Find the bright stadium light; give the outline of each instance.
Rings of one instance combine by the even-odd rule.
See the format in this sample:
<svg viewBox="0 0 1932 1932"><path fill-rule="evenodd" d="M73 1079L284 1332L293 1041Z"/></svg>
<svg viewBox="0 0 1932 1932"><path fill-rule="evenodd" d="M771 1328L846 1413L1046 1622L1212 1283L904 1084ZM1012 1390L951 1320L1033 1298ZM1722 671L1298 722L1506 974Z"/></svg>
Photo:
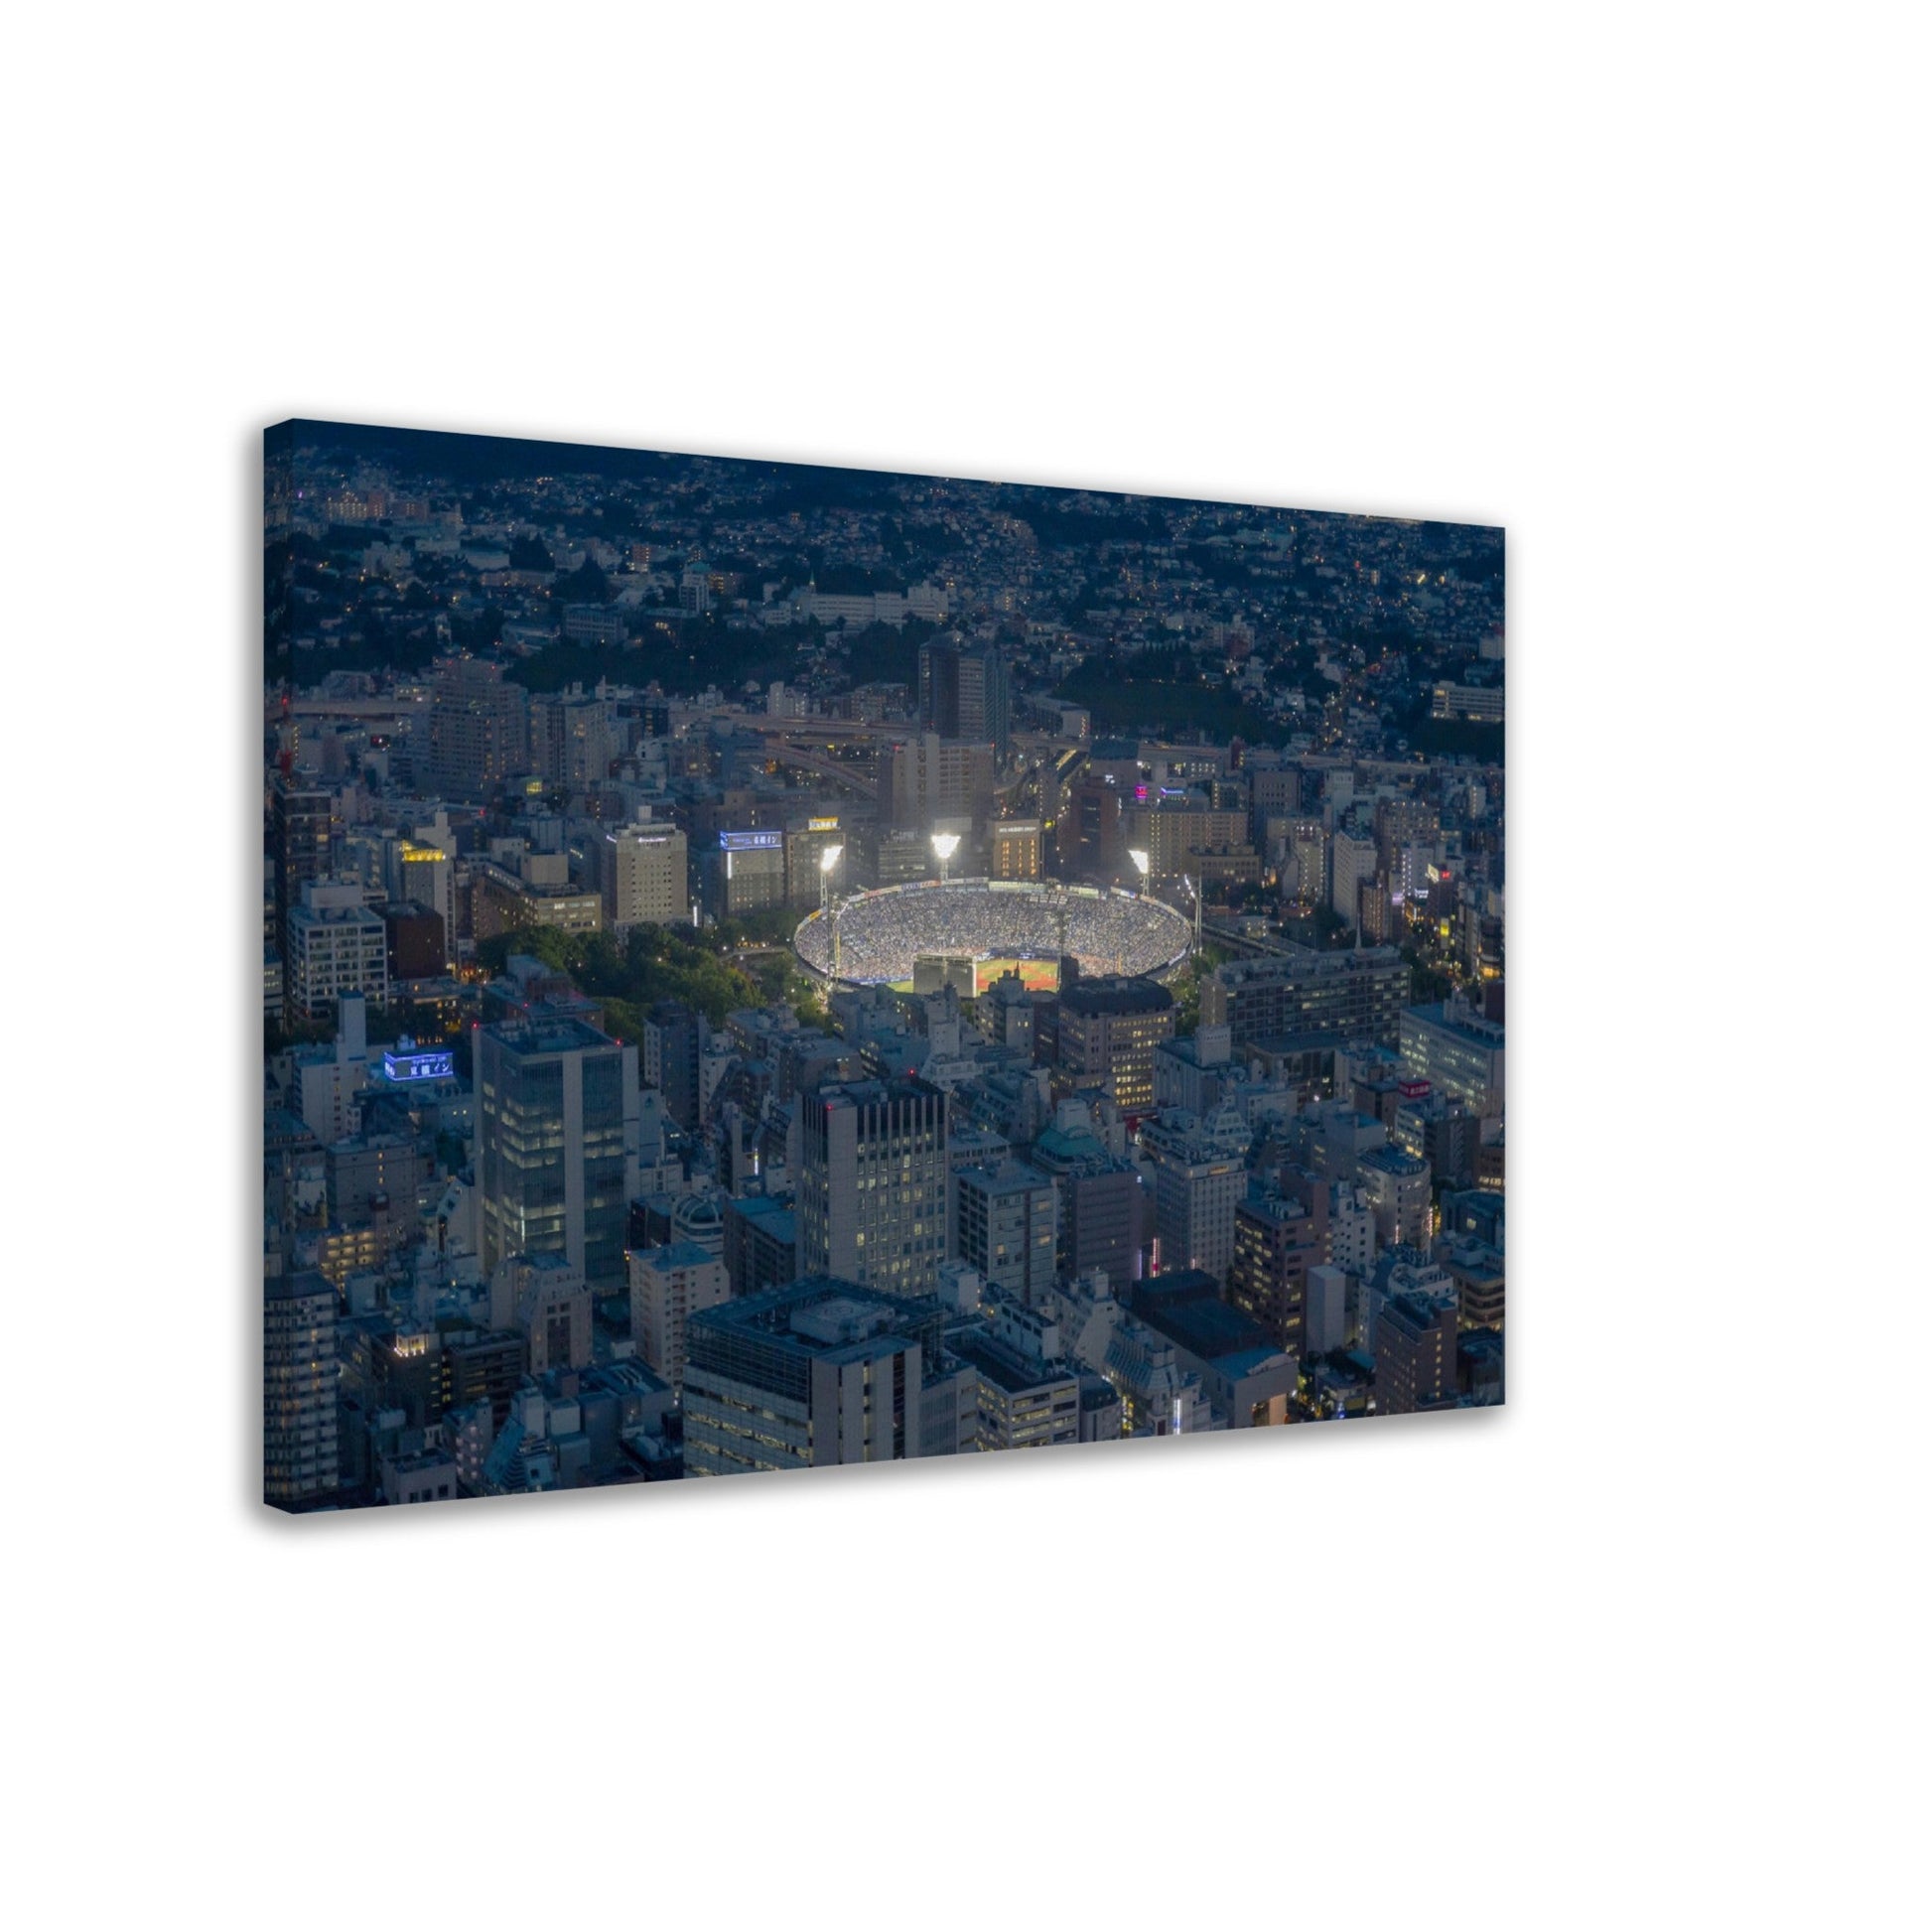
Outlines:
<svg viewBox="0 0 1932 1932"><path fill-rule="evenodd" d="M943 885L946 879L946 867L960 844L959 835L948 833L932 834L931 843L939 864L939 882Z"/></svg>
<svg viewBox="0 0 1932 1932"><path fill-rule="evenodd" d="M819 863L822 872L829 874L842 856L843 848L842 844L837 844L827 847L822 851Z"/></svg>
<svg viewBox="0 0 1932 1932"><path fill-rule="evenodd" d="M1130 849L1128 855L1133 862L1140 876L1144 879L1148 876L1150 867L1150 853L1143 849Z"/></svg>
<svg viewBox="0 0 1932 1932"><path fill-rule="evenodd" d="M823 850L819 861L821 873L821 915L829 917L831 912L831 882L833 870L842 856L843 844L834 844Z"/></svg>

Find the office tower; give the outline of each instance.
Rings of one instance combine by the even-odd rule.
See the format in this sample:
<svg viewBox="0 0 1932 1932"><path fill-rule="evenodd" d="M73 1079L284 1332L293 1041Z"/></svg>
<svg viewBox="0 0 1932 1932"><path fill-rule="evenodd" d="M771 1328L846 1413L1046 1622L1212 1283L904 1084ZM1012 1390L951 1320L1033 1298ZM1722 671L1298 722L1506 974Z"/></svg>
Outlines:
<svg viewBox="0 0 1932 1932"><path fill-rule="evenodd" d="M1383 1302L1373 1320L1373 1344L1376 1412L1385 1415L1401 1415L1454 1404L1457 1318L1455 1301L1398 1292Z"/></svg>
<svg viewBox="0 0 1932 1932"><path fill-rule="evenodd" d="M382 840L382 888L391 904L408 902L438 913L451 928L456 918L455 868L453 859L442 845L404 835ZM448 838L446 815L443 819L443 837Z"/></svg>
<svg viewBox="0 0 1932 1932"><path fill-rule="evenodd" d="M1199 1028L1189 1036L1162 1041L1153 1055L1153 1104L1164 1110L1173 1108L1203 1116L1218 1107L1231 1084L1243 1071L1232 1064L1229 1030L1223 1026Z"/></svg>
<svg viewBox="0 0 1932 1932"><path fill-rule="evenodd" d="M285 1001L288 995L289 915L301 903L304 886L330 877L336 808L334 795L330 791L298 788L286 778L278 778L271 794L270 855L274 869L273 941L282 969L282 990Z"/></svg>
<svg viewBox="0 0 1932 1932"><path fill-rule="evenodd" d="M507 1255L492 1273L489 1284L491 1329L499 1331L515 1330L524 1337L528 1370L538 1375L554 1369L588 1368L593 1360L592 1296L581 1268L559 1252L515 1253Z"/></svg>
<svg viewBox="0 0 1932 1932"><path fill-rule="evenodd" d="M273 1278L264 1285L264 1501L295 1507L322 1500L339 1488L337 1320L338 1299L335 1289L314 1271Z"/></svg>
<svg viewBox="0 0 1932 1932"><path fill-rule="evenodd" d="M1360 890L1363 883L1374 879L1376 872L1376 845L1372 838L1357 836L1338 829L1332 838L1330 860L1330 903L1333 911L1351 926L1358 925L1360 914Z"/></svg>
<svg viewBox="0 0 1932 1932"><path fill-rule="evenodd" d="M1154 1105L1154 1057L1157 1047L1174 1035L1174 1000L1169 989L1152 979L1129 976L1081 977L1063 986L1059 1001L1057 1055L1061 1071L1076 1077L1099 1078L1123 1114L1143 1113Z"/></svg>
<svg viewBox="0 0 1932 1932"><path fill-rule="evenodd" d="M668 999L651 1005L642 1019L641 1071L644 1083L660 1092L665 1113L688 1134L697 1132L700 1125L700 1064L710 1032L704 1018L684 1002Z"/></svg>
<svg viewBox="0 0 1932 1932"><path fill-rule="evenodd" d="M1002 763L1010 753L1010 684L1001 655L993 643L970 643L957 633L921 644L918 654L920 726L941 738L990 744Z"/></svg>
<svg viewBox="0 0 1932 1932"><path fill-rule="evenodd" d="M829 1085L798 1097L796 1120L800 1154L795 1208L799 1276L831 1275L906 1298L934 1292L938 1267L947 1257L948 1159L946 1095L921 1081L869 1081Z"/></svg>
<svg viewBox="0 0 1932 1932"><path fill-rule="evenodd" d="M1393 947L1330 952L1295 946L1286 956L1224 963L1201 981L1201 1024L1228 1027L1234 1050L1254 1042L1305 1036L1371 1040L1394 1046L1409 989L1409 968Z"/></svg>
<svg viewBox="0 0 1932 1932"><path fill-rule="evenodd" d="M387 935L383 917L366 906L361 886L314 882L303 885L301 900L288 917L287 1008L293 1017L312 1022L333 1018L342 995L360 992L378 1006L388 999Z"/></svg>
<svg viewBox="0 0 1932 1932"><path fill-rule="evenodd" d="M941 819L968 819L980 823L991 817L995 771L994 754L990 744L948 741L933 733L923 733L887 746L881 757L880 800L883 818L895 829L927 835Z"/></svg>
<svg viewBox="0 0 1932 1932"><path fill-rule="evenodd" d="M1428 1162L1388 1144L1363 1153L1356 1163L1360 1184L1366 1194L1374 1218L1378 1242L1383 1247L1402 1245L1426 1250L1432 1237L1431 1173Z"/></svg>
<svg viewBox="0 0 1932 1932"><path fill-rule="evenodd" d="M947 1311L935 1299L909 1302L845 1281L820 1276L695 1313L687 1322L683 1398L685 1474L694 1477L913 1457L925 1452L923 1401L926 1385L945 1376L942 1340Z"/></svg>
<svg viewBox="0 0 1932 1932"><path fill-rule="evenodd" d="M562 1254L579 1270L594 1291L622 1285L626 1210L636 1182L637 1047L621 1045L575 1017L547 1016L483 1027L476 1033L475 1159L483 1269L489 1277L509 1254Z"/></svg>
<svg viewBox="0 0 1932 1932"><path fill-rule="evenodd" d="M1493 1118L1503 1113L1505 1089L1505 1032L1502 1023L1487 1019L1459 995L1449 1001L1405 1011L1400 1015L1399 1043L1404 1065L1414 1078L1429 1081L1433 1087L1461 1100L1480 1118Z"/></svg>
<svg viewBox="0 0 1932 1932"><path fill-rule="evenodd" d="M691 1315L730 1300L731 1289L724 1261L694 1241L680 1240L666 1245L632 1252L628 1258L631 1336L647 1367L675 1390L681 1385L685 1367L687 1324Z"/></svg>
<svg viewBox="0 0 1932 1932"><path fill-rule="evenodd" d="M709 918L741 917L750 912L784 905L786 892L784 834L779 830L721 830L715 846L703 854L702 885L705 910Z"/></svg>
<svg viewBox="0 0 1932 1932"><path fill-rule="evenodd" d="M991 846L989 876L1002 881L1037 881L1043 876L1043 846L1041 821L1035 818L997 820L990 826L989 837Z"/></svg>
<svg viewBox="0 0 1932 1932"><path fill-rule="evenodd" d="M1009 1161L998 1166L966 1168L954 1177L954 1257L976 1269L987 1283L1029 1307L1043 1305L1057 1276L1058 1196L1052 1177L1020 1161Z"/></svg>
<svg viewBox="0 0 1932 1932"><path fill-rule="evenodd" d="M677 827L640 820L606 834L601 857L602 887L605 924L619 933L637 923L689 923L687 835Z"/></svg>
<svg viewBox="0 0 1932 1932"><path fill-rule="evenodd" d="M1236 1207L1245 1193L1247 1131L1230 1108L1204 1122L1183 1119L1144 1129L1142 1145L1153 1169L1155 1233L1161 1269L1195 1268L1226 1282L1232 1257Z"/></svg>
<svg viewBox="0 0 1932 1932"><path fill-rule="evenodd" d="M527 697L521 686L504 680L503 665L462 654L438 658L434 664L429 729L429 776L436 789L452 798L482 801L529 767Z"/></svg>
<svg viewBox="0 0 1932 1932"><path fill-rule="evenodd" d="M1232 1256L1227 1282L1227 1302L1260 1324L1276 1347L1302 1355L1307 1351L1306 1307L1310 1270L1323 1266L1326 1229L1326 1189L1318 1187L1313 1196L1313 1211L1300 1200L1281 1196L1247 1197L1236 1206Z"/></svg>
<svg viewBox="0 0 1932 1932"><path fill-rule="evenodd" d="M796 1226L793 1211L778 1200L762 1196L728 1197L723 1204L723 1258L732 1294L741 1298L789 1284L796 1276Z"/></svg>

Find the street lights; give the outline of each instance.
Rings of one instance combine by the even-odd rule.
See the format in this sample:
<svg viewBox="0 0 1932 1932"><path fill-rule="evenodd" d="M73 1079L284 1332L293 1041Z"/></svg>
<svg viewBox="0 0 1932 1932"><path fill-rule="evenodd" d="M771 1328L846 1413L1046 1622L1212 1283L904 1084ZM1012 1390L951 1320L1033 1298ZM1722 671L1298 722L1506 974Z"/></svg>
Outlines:
<svg viewBox="0 0 1932 1932"><path fill-rule="evenodd" d="M949 833L935 833L930 840L938 861L939 871L939 883L943 886L946 882L946 867L960 844L960 835Z"/></svg>

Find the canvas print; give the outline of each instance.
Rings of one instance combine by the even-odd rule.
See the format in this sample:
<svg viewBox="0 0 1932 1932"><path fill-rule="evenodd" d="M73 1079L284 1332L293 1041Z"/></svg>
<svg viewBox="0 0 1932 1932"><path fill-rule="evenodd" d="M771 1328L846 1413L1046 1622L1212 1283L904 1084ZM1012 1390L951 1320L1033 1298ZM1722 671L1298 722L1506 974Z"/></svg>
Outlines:
<svg viewBox="0 0 1932 1932"><path fill-rule="evenodd" d="M1499 1404L1504 1388L1504 541L1496 527L296 420L265 434L263 765L264 1501L291 1512L450 1500L1390 1417Z"/></svg>

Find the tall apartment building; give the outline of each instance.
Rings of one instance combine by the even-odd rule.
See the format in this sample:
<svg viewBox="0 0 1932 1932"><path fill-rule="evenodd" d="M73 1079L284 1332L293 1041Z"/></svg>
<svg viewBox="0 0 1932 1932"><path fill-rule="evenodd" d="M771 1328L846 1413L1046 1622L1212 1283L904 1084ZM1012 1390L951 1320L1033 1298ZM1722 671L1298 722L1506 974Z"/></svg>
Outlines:
<svg viewBox="0 0 1932 1932"><path fill-rule="evenodd" d="M988 1283L1028 1307L1043 1306L1057 1277L1058 1197L1053 1178L1025 1163L1010 1160L995 1167L966 1168L954 1177L954 1257L977 1269Z"/></svg>
<svg viewBox="0 0 1932 1932"><path fill-rule="evenodd" d="M1043 876L1043 837L1041 820L1035 818L998 820L989 827L989 877L1009 881L1037 881Z"/></svg>
<svg viewBox="0 0 1932 1932"><path fill-rule="evenodd" d="M722 1211L722 1254L732 1295L743 1297L789 1284L796 1276L796 1226L793 1211L778 1200L762 1196L725 1198Z"/></svg>
<svg viewBox="0 0 1932 1932"><path fill-rule="evenodd" d="M687 836L681 829L665 824L637 820L605 835L600 868L605 925L619 933L638 923L677 923L689 921Z"/></svg>
<svg viewBox="0 0 1932 1932"><path fill-rule="evenodd" d="M1307 1350L1307 1297L1310 1270L1324 1265L1326 1246L1326 1189L1320 1187L1312 1193L1313 1209L1297 1199L1280 1196L1247 1196L1236 1207L1232 1255L1225 1299L1266 1330L1275 1346L1302 1356Z"/></svg>
<svg viewBox="0 0 1932 1932"><path fill-rule="evenodd" d="M486 798L509 778L530 768L527 697L522 687L505 680L501 664L462 654L437 658L433 670L429 730L429 774L434 787L451 797L470 801Z"/></svg>
<svg viewBox="0 0 1932 1932"><path fill-rule="evenodd" d="M686 1360L689 1317L730 1300L730 1284L724 1262L703 1246L688 1240L630 1253L628 1260L631 1334L640 1355L652 1372L676 1389L681 1386Z"/></svg>
<svg viewBox="0 0 1932 1932"><path fill-rule="evenodd" d="M956 632L945 638L933 638L920 646L918 658L920 724L923 730L944 738L992 745L1002 763L1010 752L1010 682L997 646L989 642L972 643Z"/></svg>
<svg viewBox="0 0 1932 1932"><path fill-rule="evenodd" d="M337 1317L338 1292L317 1272L271 1278L265 1285L264 1323L264 1501L288 1508L325 1499L339 1488Z"/></svg>
<svg viewBox="0 0 1932 1932"><path fill-rule="evenodd" d="M343 995L359 992L376 1005L387 1003L389 984L387 932L382 916L369 908L359 886L313 881L302 888L302 901L288 916L287 991L286 1008L296 1019L322 1021L333 1017Z"/></svg>
<svg viewBox="0 0 1932 1932"><path fill-rule="evenodd" d="M1284 956L1224 963L1202 980L1201 1025L1228 1027L1234 1049L1252 1042L1303 1035L1396 1044L1401 1014L1409 994L1409 968L1393 946L1330 952L1297 947Z"/></svg>
<svg viewBox="0 0 1932 1932"><path fill-rule="evenodd" d="M683 1399L685 1474L696 1477L915 1457L922 1453L925 1387L942 1376L945 1308L935 1300L907 1301L846 1281L817 1276L751 1298L735 1300L692 1315L687 1323Z"/></svg>
<svg viewBox="0 0 1932 1932"><path fill-rule="evenodd" d="M487 1277L511 1254L563 1254L595 1290L615 1289L625 1282L624 1243L628 1201L636 1190L638 1102L637 1047L620 1044L579 1019L549 1016L483 1027L476 1035L475 1157L482 1267Z"/></svg>
<svg viewBox="0 0 1932 1932"><path fill-rule="evenodd" d="M1059 1189L1059 1273L1063 1279L1086 1277L1098 1269L1118 1291L1142 1277L1147 1239L1147 1190L1131 1161L1112 1155L1095 1135L1054 1125L1039 1136L1030 1153L1032 1163L1053 1177Z"/></svg>
<svg viewBox="0 0 1932 1932"><path fill-rule="evenodd" d="M578 791L603 783L619 754L621 741L614 706L609 700L576 692L533 695L528 700L529 769L555 787Z"/></svg>
<svg viewBox="0 0 1932 1932"><path fill-rule="evenodd" d="M1070 1075L1101 1078L1109 1095L1125 1114L1143 1113L1154 1105L1154 1057L1157 1048L1174 1034L1174 1000L1169 989L1152 979L1130 976L1082 977L1066 982L1059 999L1057 1055L1060 1068Z"/></svg>
<svg viewBox="0 0 1932 1932"><path fill-rule="evenodd" d="M1123 813L1124 846L1149 853L1149 876L1156 879L1200 876L1199 855L1247 845L1250 814L1244 809L1218 809L1190 803L1156 805L1128 804Z"/></svg>
<svg viewBox="0 0 1932 1932"><path fill-rule="evenodd" d="M1311 905L1319 905L1327 899L1327 834L1318 820L1297 819L1289 825L1287 863L1283 883L1287 895Z"/></svg>
<svg viewBox="0 0 1932 1932"><path fill-rule="evenodd" d="M991 817L995 770L994 751L990 743L951 741L928 731L888 746L882 754L880 785L881 814L893 828L925 835L939 819L984 820Z"/></svg>
<svg viewBox="0 0 1932 1932"><path fill-rule="evenodd" d="M1374 838L1358 836L1338 828L1332 839L1330 849L1330 905L1336 915L1353 927L1359 923L1362 886L1376 878L1377 850Z"/></svg>
<svg viewBox="0 0 1932 1932"><path fill-rule="evenodd" d="M799 1276L830 1275L905 1298L934 1293L940 1264L947 1259L948 1175L946 1095L923 1082L871 1080L825 1086L798 1097L796 1120L799 1153L795 1207Z"/></svg>
<svg viewBox="0 0 1932 1932"><path fill-rule="evenodd" d="M1454 1300L1399 1293L1387 1298L1374 1317L1375 1401L1378 1414L1405 1415L1452 1404L1455 1389L1457 1314Z"/></svg>

